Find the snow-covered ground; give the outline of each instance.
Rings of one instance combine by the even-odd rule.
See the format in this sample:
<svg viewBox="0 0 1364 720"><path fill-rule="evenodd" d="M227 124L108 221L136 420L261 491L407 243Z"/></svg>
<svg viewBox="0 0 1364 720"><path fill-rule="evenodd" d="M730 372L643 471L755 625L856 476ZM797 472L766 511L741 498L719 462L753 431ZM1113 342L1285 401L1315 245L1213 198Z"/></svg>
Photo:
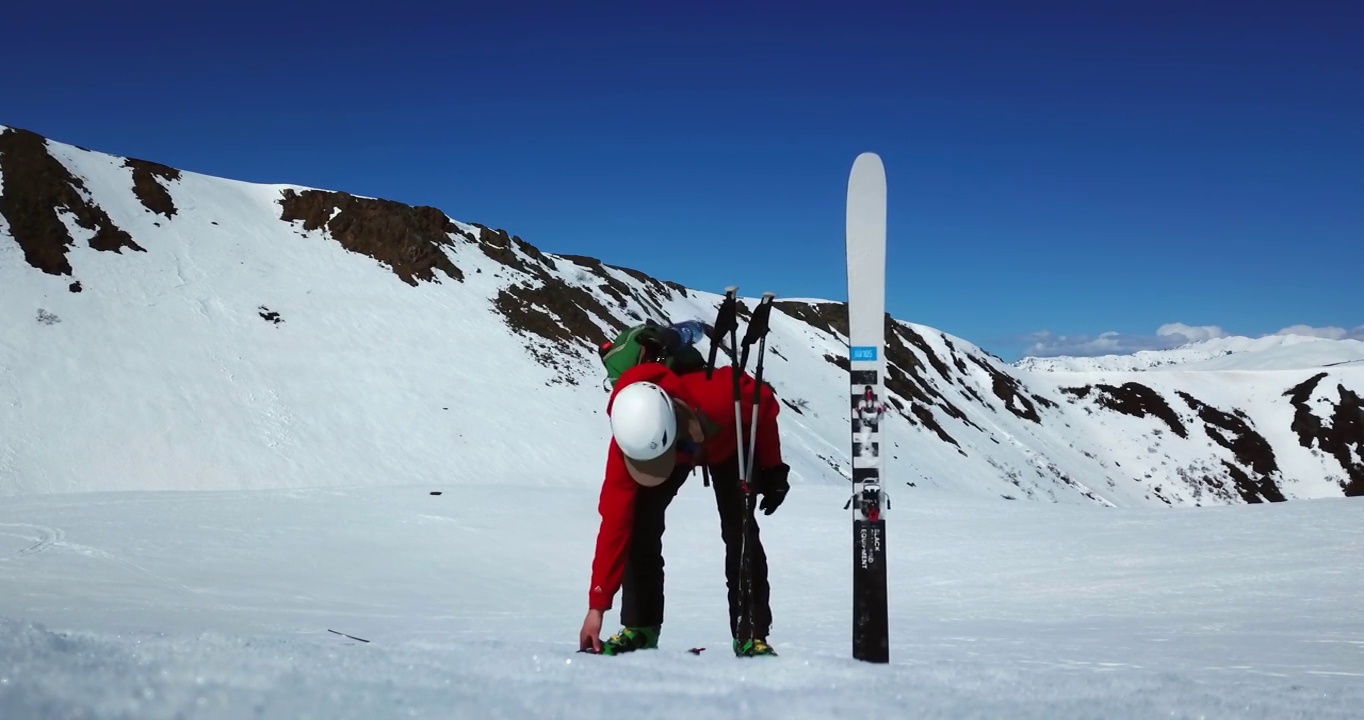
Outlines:
<svg viewBox="0 0 1364 720"><path fill-rule="evenodd" d="M798 487L775 515L760 520L771 561L777 658L739 660L727 650L721 546L711 492L693 477L673 504L666 537L668 612L660 650L614 658L575 654L596 524L595 489L534 486L507 483L351 488L47 495L8 499L0 509L0 715L8 720L67 718L782 718L1357 718L1364 701L1364 577L1364 501L1355 498L1183 510L1115 508L966 499L941 493L897 494L890 516L891 664L870 666L850 659L850 529L841 491L825 486Z"/></svg>

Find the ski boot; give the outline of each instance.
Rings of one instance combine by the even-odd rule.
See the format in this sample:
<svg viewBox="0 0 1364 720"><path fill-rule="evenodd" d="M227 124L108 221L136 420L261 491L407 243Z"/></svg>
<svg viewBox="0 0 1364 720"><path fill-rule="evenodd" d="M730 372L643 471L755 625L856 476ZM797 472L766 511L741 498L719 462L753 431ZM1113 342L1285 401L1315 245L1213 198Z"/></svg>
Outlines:
<svg viewBox="0 0 1364 720"><path fill-rule="evenodd" d="M733 640L733 649L737 657L776 656L777 654L773 648L762 638L743 640L737 638Z"/></svg>
<svg viewBox="0 0 1364 720"><path fill-rule="evenodd" d="M650 627L625 627L603 642L602 655L616 655L642 649L658 649L658 639L661 628L657 626Z"/></svg>

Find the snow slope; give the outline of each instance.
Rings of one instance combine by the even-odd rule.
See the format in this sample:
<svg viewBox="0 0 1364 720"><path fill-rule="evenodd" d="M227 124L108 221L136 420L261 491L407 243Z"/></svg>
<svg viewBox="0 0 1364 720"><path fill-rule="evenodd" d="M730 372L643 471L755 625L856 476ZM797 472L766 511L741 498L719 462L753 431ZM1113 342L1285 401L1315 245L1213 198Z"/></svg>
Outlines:
<svg viewBox="0 0 1364 720"><path fill-rule="evenodd" d="M975 500L929 491L896 508L890 531L891 664L873 667L850 660L849 538L840 488L800 488L776 514L759 518L772 569L776 658L738 660L727 651L721 547L711 491L695 481L685 485L670 511L666 538L668 611L659 651L612 658L575 654L595 522L592 493L523 482L298 490L111 493L29 496L0 505L0 710L5 719L114 718L509 718L853 718L1354 718L1364 700L1364 576L1356 570L1364 548L1364 500L1355 498L1178 511Z"/></svg>
<svg viewBox="0 0 1364 720"><path fill-rule="evenodd" d="M440 210L293 186L242 183L86 150L16 130L0 130L0 408L0 496L120 490L221 490L511 481L596 492L607 442L602 375L595 348L623 326L644 319L712 318L720 297L582 257L545 253L504 231L450 219ZM1222 504L1364 493L1363 363L1328 367L1281 357L1263 372L1227 369L1131 374L1099 368L1077 373L1031 372L1012 367L957 336L897 319L889 336L888 478L893 503L934 488L966 496L1123 506ZM766 372L782 399L782 436L795 485L847 487L846 309L839 302L778 299ZM1346 340L1278 348L1351 348ZM1313 402L1293 403L1294 389L1306 386Z"/></svg>

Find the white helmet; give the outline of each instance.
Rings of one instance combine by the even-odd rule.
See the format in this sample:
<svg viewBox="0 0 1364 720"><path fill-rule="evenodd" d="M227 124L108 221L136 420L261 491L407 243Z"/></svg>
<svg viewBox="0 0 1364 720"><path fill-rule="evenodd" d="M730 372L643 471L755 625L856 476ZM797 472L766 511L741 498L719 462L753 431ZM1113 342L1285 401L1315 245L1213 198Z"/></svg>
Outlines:
<svg viewBox="0 0 1364 720"><path fill-rule="evenodd" d="M641 381L632 383L621 389L613 400L610 418L613 436L626 456L636 460L647 460L655 458L672 448L677 426L675 410L671 397L660 387L654 383Z"/></svg>
<svg viewBox="0 0 1364 720"><path fill-rule="evenodd" d="M671 473L675 460L674 450L678 431L676 413L672 398L660 387L654 383L641 381L632 383L618 391L612 402L610 420L613 436L624 455L632 476L642 485L653 486L663 483Z"/></svg>

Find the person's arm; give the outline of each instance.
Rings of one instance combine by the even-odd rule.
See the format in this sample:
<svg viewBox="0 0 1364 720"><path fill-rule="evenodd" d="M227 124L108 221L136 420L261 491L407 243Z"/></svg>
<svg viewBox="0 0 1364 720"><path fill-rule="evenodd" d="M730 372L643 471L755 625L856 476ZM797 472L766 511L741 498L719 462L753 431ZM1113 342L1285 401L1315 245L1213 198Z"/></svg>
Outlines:
<svg viewBox="0 0 1364 720"><path fill-rule="evenodd" d="M613 439L609 450L606 470L598 506L600 522L592 565L587 614L580 635L580 649L601 650L600 633L604 612L612 607L614 596L621 586L633 527L635 494L638 487L626 470L621 452Z"/></svg>
<svg viewBox="0 0 1364 720"><path fill-rule="evenodd" d="M638 486L628 473L620 450L613 439L608 454L606 472L597 509L601 518L592 566L589 608L605 611L611 608L614 596L621 584L633 525L635 494Z"/></svg>
<svg viewBox="0 0 1364 720"><path fill-rule="evenodd" d="M755 464L755 478L758 489L763 498L758 508L769 516L782 504L789 490L788 474L790 469L783 459L777 418L780 411L779 402L771 388L765 385L761 387L761 403L756 431Z"/></svg>
<svg viewBox="0 0 1364 720"><path fill-rule="evenodd" d="M777 419L780 409L780 402L770 387L765 384L760 388L761 396L757 428L755 455L755 467L760 468L774 467L783 464L781 444ZM745 380L749 383L750 394L757 385L753 380L745 376ZM751 406L745 409L746 416L751 416Z"/></svg>

